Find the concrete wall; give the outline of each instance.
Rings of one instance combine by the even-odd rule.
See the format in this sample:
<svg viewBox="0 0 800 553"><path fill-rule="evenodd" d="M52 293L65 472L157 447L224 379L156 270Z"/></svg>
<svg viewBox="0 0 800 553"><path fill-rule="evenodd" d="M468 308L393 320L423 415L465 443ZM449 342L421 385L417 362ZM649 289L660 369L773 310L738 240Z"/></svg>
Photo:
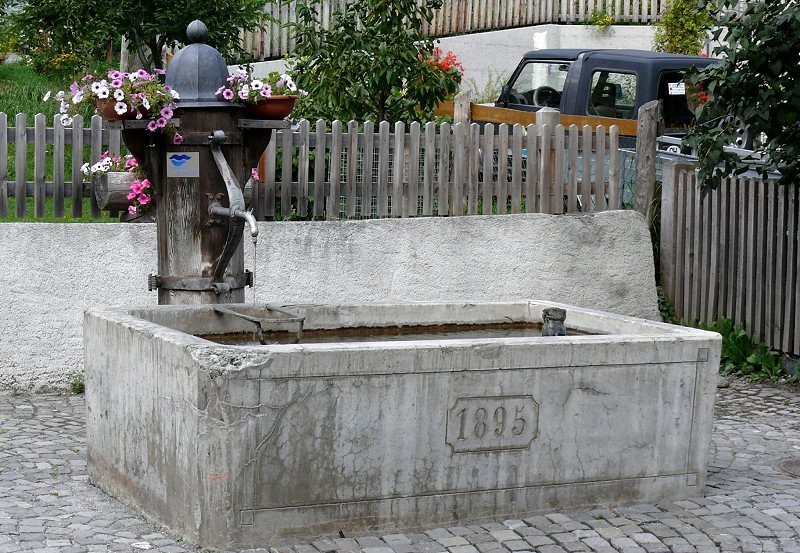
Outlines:
<svg viewBox="0 0 800 553"><path fill-rule="evenodd" d="M306 303L428 301L512 301L524 298L538 298L653 319L658 316L650 236L644 219L635 212L612 212L581 216L520 215L497 217L428 218L398 220L262 223L256 263L256 289L246 290L246 300ZM146 289L146 275L156 270L156 235L153 224L59 224L7 223L0 225L1 295L0 315L0 390L64 388L74 374L82 371L83 355L81 326L83 310L93 306L155 305L157 296ZM245 267L253 267L253 248L248 241L245 252Z"/></svg>
<svg viewBox="0 0 800 553"><path fill-rule="evenodd" d="M536 49L555 48L602 48L651 49L655 28L647 25L613 25L603 31L593 25L543 25L448 37L440 40L441 48L455 52L466 69L462 89L473 89L479 97L489 88L499 90L517 65L525 52ZM286 65L283 59L253 64L255 75L262 76L272 71L283 71Z"/></svg>

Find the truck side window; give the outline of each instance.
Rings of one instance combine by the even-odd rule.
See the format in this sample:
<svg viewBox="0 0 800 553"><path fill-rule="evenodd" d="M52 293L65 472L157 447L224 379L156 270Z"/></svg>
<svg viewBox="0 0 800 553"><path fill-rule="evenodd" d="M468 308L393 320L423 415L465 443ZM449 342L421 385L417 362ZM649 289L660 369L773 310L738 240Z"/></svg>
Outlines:
<svg viewBox="0 0 800 553"><path fill-rule="evenodd" d="M586 114L591 115L628 119L635 119L637 115L635 111L636 99L637 78L635 74L616 72L605 70L596 70L592 75L591 87Z"/></svg>
<svg viewBox="0 0 800 553"><path fill-rule="evenodd" d="M537 106L545 106L558 108L571 62L557 61L553 62L533 61L525 64L516 79L511 85L509 103Z"/></svg>
<svg viewBox="0 0 800 553"><path fill-rule="evenodd" d="M667 130L682 130L689 126L694 120L694 114L689 104L699 102L698 97L703 98L697 93L702 91L702 87L695 87L684 81L684 72L672 71L664 71L660 77L658 91L658 98L662 106L661 112L665 126Z"/></svg>

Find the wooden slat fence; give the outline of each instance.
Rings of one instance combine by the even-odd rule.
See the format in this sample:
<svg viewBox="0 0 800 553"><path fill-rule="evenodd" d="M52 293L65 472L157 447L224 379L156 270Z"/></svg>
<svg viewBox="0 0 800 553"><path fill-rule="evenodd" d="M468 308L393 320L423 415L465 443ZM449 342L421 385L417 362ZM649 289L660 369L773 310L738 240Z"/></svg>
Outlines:
<svg viewBox="0 0 800 553"><path fill-rule="evenodd" d="M693 165L672 162L665 169L662 185L660 261L661 282L682 320L711 322L724 316L744 325L745 329L757 339L787 353L800 354L800 322L796 319L800 304L800 224L798 205L798 185L778 185L776 181L747 178L729 178L716 190L702 198Z"/></svg>
<svg viewBox="0 0 800 553"><path fill-rule="evenodd" d="M435 12L433 20L422 29L426 36L437 37L550 23L588 23L594 12L603 12L609 15L614 22L637 23L649 23L660 19L667 0L458 0L444 0L441 8ZM264 31L243 31L240 36L244 48L258 60L279 58L293 51L294 44L289 32L282 24L296 21L295 4L283 2L266 4L264 10L277 21L269 24ZM355 0L321 0L318 5L318 13L323 27L327 27L336 11L343 9Z"/></svg>
<svg viewBox="0 0 800 553"><path fill-rule="evenodd" d="M14 126L10 126L8 114L0 113L0 217L8 217L9 198L34 198L34 218L45 217L45 197L53 198L53 213L56 218L64 216L65 198L72 198L71 216L78 217L83 216L83 198L91 197L91 215L95 217L100 215L90 183L84 183L80 168L85 162L95 163L105 149L119 154L121 146L121 131L104 128L102 118L96 115L91 118L89 128L83 128L84 121L81 116L75 116L73 127L64 128L57 115L53 121L53 127L46 127L46 117L42 114L34 115L32 128L28 126L29 118L24 114L17 114L13 120ZM17 218L28 217L26 201L16 201L15 213ZM30 166L30 146L33 146L33 179L29 180ZM52 161L52 171L46 171L48 156ZM14 157L10 160L9 151L14 144ZM9 181L10 171L13 167L14 179ZM66 161L69 156L71 163L67 168Z"/></svg>
<svg viewBox="0 0 800 553"><path fill-rule="evenodd" d="M403 124L343 122L303 121L296 128L276 132L260 165L261 183L256 189L255 213L261 220L287 217L352 218L522 213L527 212L562 213L599 211L619 208L620 187L617 169L619 132L617 127L565 125L480 125L420 123ZM52 198L54 217L64 216L65 198L72 198L72 217L83 216L83 198L92 197L91 215L100 216L91 182L85 182L80 167L86 162L97 162L103 150L121 151L120 130L103 128L102 118L94 116L86 129L80 117L75 117L75 127L66 129L56 120L49 129L42 114L34 116L34 127L28 127L24 113L15 116L15 126L8 126L8 117L0 112L0 217L8 216L9 198L34 198L34 218L45 217L46 198ZM15 215L20 218L28 216L25 200L16 202ZM10 145L15 147L13 158L9 155ZM53 170L44 170L49 160Z"/></svg>
<svg viewBox="0 0 800 553"><path fill-rule="evenodd" d="M329 131L325 122L302 121L296 130L279 130L269 146L260 167L263 183L258 192L257 215L262 219L291 216L324 218L442 216L535 212L552 213L592 212L619 208L620 187L617 169L619 133L617 127L564 126L500 125L413 123L381 124L333 121ZM292 164L292 156L298 160L296 168Z"/></svg>

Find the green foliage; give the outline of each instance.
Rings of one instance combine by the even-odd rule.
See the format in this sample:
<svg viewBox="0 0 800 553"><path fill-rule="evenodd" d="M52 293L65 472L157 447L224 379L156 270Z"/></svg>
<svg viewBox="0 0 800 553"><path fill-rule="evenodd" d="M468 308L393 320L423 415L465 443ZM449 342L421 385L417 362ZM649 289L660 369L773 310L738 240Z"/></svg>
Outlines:
<svg viewBox="0 0 800 553"><path fill-rule="evenodd" d="M749 136L765 136L756 149L757 153L765 155L764 162L756 167L763 176L772 171L781 171L783 183L800 184L800 72L796 69L800 54L800 0L758 0L747 2L743 13L734 12L733 8L738 2L734 0L700 0L701 8L722 14L713 31L714 40L725 40L714 52L725 56L719 62L693 75L690 82L704 87L710 96L709 100L696 107L697 122L684 139L684 144L697 149L699 157L699 176L704 190L717 188L723 178L731 174L740 174L749 168L748 160L742 160L732 153L724 151L724 147L735 142L738 117L748 128Z"/></svg>
<svg viewBox="0 0 800 553"><path fill-rule="evenodd" d="M73 394L83 394L85 391L85 373L77 373L73 378L71 382L69 387L69 391Z"/></svg>
<svg viewBox="0 0 800 553"><path fill-rule="evenodd" d="M310 94L299 104L295 114L312 120L318 118L329 120L369 119L395 121L428 120L436 104L457 90L461 77L461 71L457 64L440 58L431 40L420 33L423 23L431 21L435 9L441 6L441 0L367 0L348 4L345 12L338 11L329 18L334 22L326 29L321 26L317 0L298 0L297 4L297 22L289 26L296 42L292 67L298 86Z"/></svg>
<svg viewBox="0 0 800 553"><path fill-rule="evenodd" d="M144 0L115 2L108 0L39 0L24 4L19 12L10 16L23 39L23 52L31 56L38 68L45 71L50 70L46 60L70 53L82 61L106 56L117 48L122 34L128 38L130 52L143 52L151 67L162 67L161 52L165 46L171 47L185 40L186 27L194 19L202 19L210 29L207 42L233 61L246 55L238 41L240 28L252 29L261 27L265 18L263 11L265 0L219 0L212 2L201 0L187 0L179 5L162 0Z"/></svg>
<svg viewBox="0 0 800 553"><path fill-rule="evenodd" d="M753 381L782 380L788 376L782 366L779 352L762 343L754 341L746 332L741 324L734 325L733 321L727 318L723 318L710 324L699 323L699 328L710 331L717 332L722 335L722 342L720 368L721 374L743 376Z"/></svg>
<svg viewBox="0 0 800 553"><path fill-rule="evenodd" d="M663 322L677 325L681 323L670 300L665 290L660 285L657 289L658 305L660 314Z"/></svg>
<svg viewBox="0 0 800 553"><path fill-rule="evenodd" d="M484 87L480 90L477 81L473 78L468 78L467 83L472 92L471 102L476 103L487 103L496 101L499 97L503 86L508 80L510 74L498 73L490 71L488 80Z"/></svg>
<svg viewBox="0 0 800 553"><path fill-rule="evenodd" d="M603 31L609 28L613 24L613 20L611 16L604 9L596 9L593 11L589 20L590 24L597 26L599 30Z"/></svg>
<svg viewBox="0 0 800 553"><path fill-rule="evenodd" d="M704 45L713 21L707 10L697 10L697 0L670 0L660 20L656 25L656 30L653 47L655 51L667 52L690 55L698 55Z"/></svg>

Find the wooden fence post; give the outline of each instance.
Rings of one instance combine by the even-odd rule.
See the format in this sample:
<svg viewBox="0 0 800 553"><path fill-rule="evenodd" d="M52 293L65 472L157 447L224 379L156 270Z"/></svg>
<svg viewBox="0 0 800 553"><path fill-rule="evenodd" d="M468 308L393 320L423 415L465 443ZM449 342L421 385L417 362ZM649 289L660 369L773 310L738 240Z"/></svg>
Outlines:
<svg viewBox="0 0 800 553"><path fill-rule="evenodd" d="M634 209L647 217L649 206L653 199L656 179L657 123L658 101L654 100L641 106L638 112L638 132L636 146L636 183L634 193Z"/></svg>
<svg viewBox="0 0 800 553"><path fill-rule="evenodd" d="M547 165L546 171L542 174L547 174L547 180L541 183L547 188L546 195L550 198L546 203L542 197L541 202L542 212L547 213L561 213L563 210L563 198L559 197L555 197L554 190L555 192L556 159L556 155L553 138L555 134L556 126L560 124L560 112L553 108L544 107L536 113L536 119L537 135L543 139L542 143L549 145L548 152L542 152L541 163Z"/></svg>
<svg viewBox="0 0 800 553"><path fill-rule="evenodd" d="M676 235L678 224L676 194L679 176L683 173L694 171L694 165L675 161L671 161L665 165L662 180L661 199L659 259L659 284L663 287L671 301L675 304L681 299L675 297L675 257L683 253L676 251Z"/></svg>
<svg viewBox="0 0 800 553"><path fill-rule="evenodd" d="M472 93L471 90L466 90L458 93L454 98L453 124L463 123L464 127L469 127L471 123L471 97Z"/></svg>

